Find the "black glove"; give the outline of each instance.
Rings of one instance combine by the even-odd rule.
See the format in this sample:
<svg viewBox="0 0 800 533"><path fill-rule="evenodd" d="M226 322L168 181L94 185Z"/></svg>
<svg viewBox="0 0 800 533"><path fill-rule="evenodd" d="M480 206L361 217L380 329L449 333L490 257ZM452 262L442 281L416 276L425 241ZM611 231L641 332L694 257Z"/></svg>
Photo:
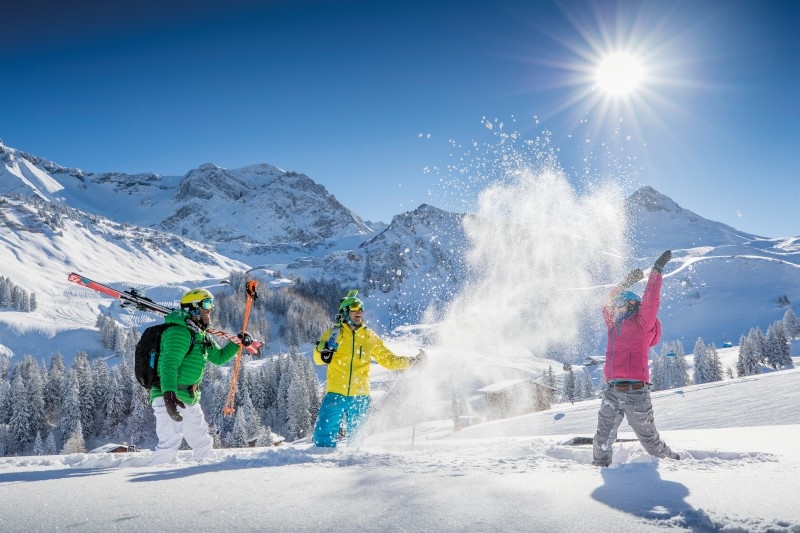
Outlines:
<svg viewBox="0 0 800 533"><path fill-rule="evenodd" d="M657 272L661 272L666 264L671 260L672 254L670 250L666 250L655 262L652 268Z"/></svg>
<svg viewBox="0 0 800 533"><path fill-rule="evenodd" d="M634 269L620 282L619 286L626 289L635 283L639 281L644 277L642 269Z"/></svg>
<svg viewBox="0 0 800 533"><path fill-rule="evenodd" d="M411 364L413 366L419 366L424 365L427 361L427 355L425 351L421 349L420 348L418 355L412 359Z"/></svg>
<svg viewBox="0 0 800 533"><path fill-rule="evenodd" d="M178 412L177 407L179 406L185 410L186 406L182 401L178 399L174 391L164 391L163 397L167 412L172 419L180 423L183 420L182 415Z"/></svg>
<svg viewBox="0 0 800 533"><path fill-rule="evenodd" d="M333 355L338 347L338 344L334 343L330 343L327 341L320 341L317 346L317 350L319 351L322 360L324 364L329 364L332 360Z"/></svg>
<svg viewBox="0 0 800 533"><path fill-rule="evenodd" d="M254 340L250 334L246 331L241 331L237 336L240 340L241 341L241 345L245 347L250 346L254 341Z"/></svg>

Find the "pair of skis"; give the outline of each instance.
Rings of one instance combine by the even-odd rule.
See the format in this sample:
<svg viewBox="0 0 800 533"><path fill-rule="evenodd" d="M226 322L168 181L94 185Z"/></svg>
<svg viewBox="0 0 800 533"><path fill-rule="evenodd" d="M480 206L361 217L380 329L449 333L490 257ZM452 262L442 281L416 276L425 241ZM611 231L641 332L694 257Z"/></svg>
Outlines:
<svg viewBox="0 0 800 533"><path fill-rule="evenodd" d="M134 309L154 313L163 316L175 310L157 303L141 294L134 288L127 291L120 291L76 273L72 272L67 276L69 281L96 291L111 297L119 299L123 308ZM235 413L234 403L238 380L238 376L241 359L241 352L242 348L253 354L258 354L263 342L255 341L247 347L243 346L237 335L221 330L207 327L206 332L234 343L241 346L237 354L228 395L223 412L227 417ZM243 330L246 330L249 315L253 300L257 298L255 290L257 282L250 280L247 285L247 301L244 318Z"/></svg>

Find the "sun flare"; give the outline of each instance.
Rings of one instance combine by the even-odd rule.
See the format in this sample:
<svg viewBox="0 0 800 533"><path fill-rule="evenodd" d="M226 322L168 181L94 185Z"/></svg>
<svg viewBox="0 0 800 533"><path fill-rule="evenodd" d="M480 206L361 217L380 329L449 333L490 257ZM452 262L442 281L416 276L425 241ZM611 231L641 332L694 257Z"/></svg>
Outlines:
<svg viewBox="0 0 800 533"><path fill-rule="evenodd" d="M627 53L615 53L607 56L597 65L595 76L598 88L609 96L626 96L636 91L640 86L644 76L644 71L641 60L633 54Z"/></svg>

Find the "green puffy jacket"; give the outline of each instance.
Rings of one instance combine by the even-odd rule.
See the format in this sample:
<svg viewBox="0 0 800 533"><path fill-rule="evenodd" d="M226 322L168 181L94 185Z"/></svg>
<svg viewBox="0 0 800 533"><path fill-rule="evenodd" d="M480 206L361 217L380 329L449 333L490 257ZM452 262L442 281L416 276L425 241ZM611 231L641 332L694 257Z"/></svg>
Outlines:
<svg viewBox="0 0 800 533"><path fill-rule="evenodd" d="M178 399L188 405L198 403L200 399L199 389L192 398L189 389L192 385L200 385L207 361L217 365L223 365L238 354L239 345L232 342L221 348L212 337L201 330L192 331L186 324L189 314L181 309L170 312L165 318L165 322L185 326L167 328L162 333L158 366L158 373L160 380L160 388L152 387L150 391L150 401L162 396L164 391L175 391ZM194 335L195 339L191 351L187 355L191 342L190 335Z"/></svg>

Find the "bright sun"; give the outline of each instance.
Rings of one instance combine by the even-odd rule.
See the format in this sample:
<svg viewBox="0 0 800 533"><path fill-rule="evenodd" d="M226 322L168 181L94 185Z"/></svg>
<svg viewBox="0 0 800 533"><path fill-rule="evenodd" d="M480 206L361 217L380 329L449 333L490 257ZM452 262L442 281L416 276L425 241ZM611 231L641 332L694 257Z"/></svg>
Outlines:
<svg viewBox="0 0 800 533"><path fill-rule="evenodd" d="M595 76L598 87L606 94L610 96L626 96L634 92L640 86L643 76L642 62L633 54L620 52L609 55L598 64L595 72Z"/></svg>

